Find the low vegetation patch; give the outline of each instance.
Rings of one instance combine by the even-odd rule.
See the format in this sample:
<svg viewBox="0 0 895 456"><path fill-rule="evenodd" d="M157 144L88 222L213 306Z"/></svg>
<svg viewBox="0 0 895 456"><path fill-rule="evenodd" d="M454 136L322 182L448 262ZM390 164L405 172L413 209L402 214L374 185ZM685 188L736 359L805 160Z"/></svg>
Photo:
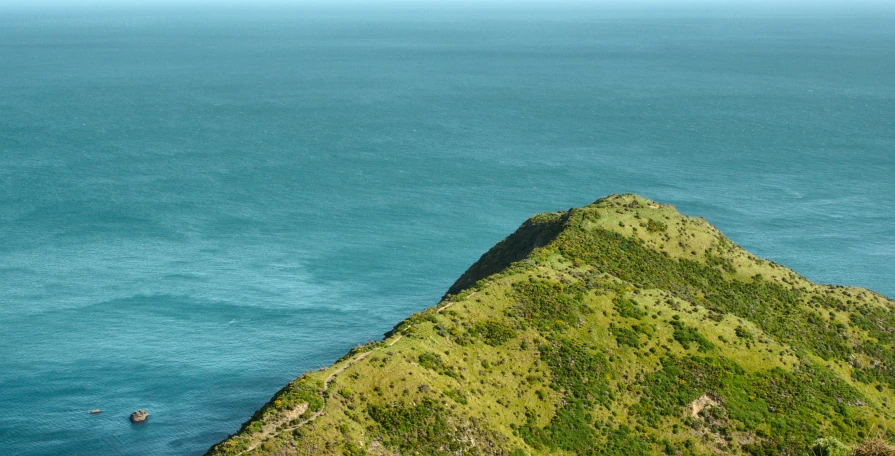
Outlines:
<svg viewBox="0 0 895 456"><path fill-rule="evenodd" d="M698 330L679 321L673 319L670 323L674 329L673 336L674 340L678 342L684 347L689 349L694 343L700 352L706 352L715 348L714 344L707 340Z"/></svg>
<svg viewBox="0 0 895 456"><path fill-rule="evenodd" d="M499 346L516 337L516 331L508 325L499 321L492 320L475 323L470 329L468 333L472 336L482 339L486 344L494 346Z"/></svg>
<svg viewBox="0 0 895 456"><path fill-rule="evenodd" d="M519 431L528 443L542 448L555 448L587 455L599 435L593 425L594 420L592 412L595 405L610 406L614 396L607 380L608 370L608 359L601 353L597 353L571 340L562 339L540 346L541 358L550 368L552 375L550 386L553 390L563 393L562 404L548 425L543 428L534 427L534 416L530 415L526 424Z"/></svg>

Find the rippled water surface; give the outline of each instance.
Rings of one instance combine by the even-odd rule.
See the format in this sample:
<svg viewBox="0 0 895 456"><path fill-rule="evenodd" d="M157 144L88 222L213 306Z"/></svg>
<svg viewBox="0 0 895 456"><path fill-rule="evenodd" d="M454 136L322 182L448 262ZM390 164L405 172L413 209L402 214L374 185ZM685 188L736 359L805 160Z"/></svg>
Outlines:
<svg viewBox="0 0 895 456"><path fill-rule="evenodd" d="M895 296L895 29L892 15L719 15L561 10L522 12L402 11L352 13L304 9L0 10L0 445L7 454L198 454L233 431L284 383L304 371L327 365L356 344L377 338L410 313L432 306L468 265L532 214L583 205L609 193L636 192L708 219L738 243L818 281L857 285ZM153 414L146 426L132 426L125 418L140 407Z"/></svg>

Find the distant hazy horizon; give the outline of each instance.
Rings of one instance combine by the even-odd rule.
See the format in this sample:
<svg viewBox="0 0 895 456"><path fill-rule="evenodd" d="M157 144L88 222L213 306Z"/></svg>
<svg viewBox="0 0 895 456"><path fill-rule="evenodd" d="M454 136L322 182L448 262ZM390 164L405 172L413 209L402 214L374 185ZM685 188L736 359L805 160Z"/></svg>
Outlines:
<svg viewBox="0 0 895 456"><path fill-rule="evenodd" d="M857 0L853 1L833 0L792 0L786 1L764 0L534 0L334 0L323 2L316 0L71 0L32 0L25 2L14 0L0 0L0 8L25 11L41 9L76 10L130 9L134 10L202 8L206 10L223 10L235 8L245 8L257 11L287 8L323 11L339 11L347 13L363 11L403 12L464 11L523 12L527 10L556 12L565 9L600 11L645 15L669 13L695 15L767 15L796 16L823 14L873 14L883 12L895 12L895 3L883 0Z"/></svg>

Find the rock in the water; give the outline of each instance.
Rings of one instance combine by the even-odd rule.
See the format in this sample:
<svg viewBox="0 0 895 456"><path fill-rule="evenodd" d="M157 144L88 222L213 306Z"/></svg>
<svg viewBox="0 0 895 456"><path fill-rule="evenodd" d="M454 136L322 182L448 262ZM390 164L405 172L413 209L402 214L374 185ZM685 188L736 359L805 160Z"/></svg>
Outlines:
<svg viewBox="0 0 895 456"><path fill-rule="evenodd" d="M135 423L140 423L144 422L148 418L149 414L145 409L141 409L132 413L130 416L130 420Z"/></svg>

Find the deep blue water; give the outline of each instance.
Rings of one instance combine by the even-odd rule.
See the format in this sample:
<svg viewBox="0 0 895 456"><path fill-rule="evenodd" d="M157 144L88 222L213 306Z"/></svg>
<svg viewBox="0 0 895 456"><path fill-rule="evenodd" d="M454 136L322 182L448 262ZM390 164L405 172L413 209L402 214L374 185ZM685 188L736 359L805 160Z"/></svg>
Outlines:
<svg viewBox="0 0 895 456"><path fill-rule="evenodd" d="M286 382L306 370L327 365L358 343L377 338L409 314L432 305L470 264L533 213L578 207L610 193L636 192L706 218L741 245L820 282L860 285L895 296L895 28L892 14L741 14L561 9L522 12L405 10L206 9L0 9L0 446L5 454L198 454L233 431ZM133 427L125 417L138 408L150 409L150 423Z"/></svg>

